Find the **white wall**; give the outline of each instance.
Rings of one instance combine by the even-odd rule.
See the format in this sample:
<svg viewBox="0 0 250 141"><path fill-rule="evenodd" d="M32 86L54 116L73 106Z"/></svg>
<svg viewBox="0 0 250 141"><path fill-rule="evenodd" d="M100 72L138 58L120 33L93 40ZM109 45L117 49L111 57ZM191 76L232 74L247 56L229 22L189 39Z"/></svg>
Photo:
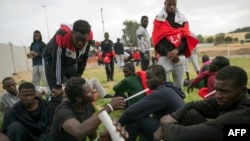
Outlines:
<svg viewBox="0 0 250 141"><path fill-rule="evenodd" d="M27 59L26 55L29 50L29 48L23 46L23 47L18 46L10 44L2 44L0 43L0 80L1 80L5 77L12 76L13 73L23 72L24 71L28 71L32 69L32 64L31 59Z"/></svg>

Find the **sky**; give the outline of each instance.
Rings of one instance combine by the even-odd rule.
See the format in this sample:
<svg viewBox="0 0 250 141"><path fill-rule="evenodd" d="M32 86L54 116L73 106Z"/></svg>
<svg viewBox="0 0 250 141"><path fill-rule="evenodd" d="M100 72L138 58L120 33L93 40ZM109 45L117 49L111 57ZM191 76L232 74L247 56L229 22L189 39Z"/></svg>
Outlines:
<svg viewBox="0 0 250 141"><path fill-rule="evenodd" d="M117 37L122 37L122 30L124 27L123 22L126 20L132 20L140 23L141 16L146 15L149 17L149 23L147 29L151 36L153 25L153 21L156 15L160 12L164 5L164 0L0 0L0 43L6 44L10 42L15 45L29 47L33 39L33 31L38 30L42 32L43 41L47 43L59 28L61 23L72 24L79 19L87 20L90 24L94 35L94 40L100 41L104 39L103 31L109 32L111 41L115 42ZM213 35L219 33L226 33L242 27L250 26L250 7L249 9L250 1L248 0L177 0L177 8L185 14L189 22L190 28L197 36L199 34L204 35ZM103 18L104 24L101 22Z"/></svg>

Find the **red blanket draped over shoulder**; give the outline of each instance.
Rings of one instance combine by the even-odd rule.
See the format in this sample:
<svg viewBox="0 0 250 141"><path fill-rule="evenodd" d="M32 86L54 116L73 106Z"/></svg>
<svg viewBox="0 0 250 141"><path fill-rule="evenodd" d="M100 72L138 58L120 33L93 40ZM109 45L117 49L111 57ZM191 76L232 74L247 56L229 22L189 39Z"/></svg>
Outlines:
<svg viewBox="0 0 250 141"><path fill-rule="evenodd" d="M185 23L183 28L172 28L170 24L169 24L167 20L163 22L155 19L154 22L154 26L152 36L152 40L154 48L157 45L161 39L165 38L173 44L176 48L180 45L181 41L182 38L185 37L187 41L188 46L185 51L185 57L189 57L190 56L192 51L196 46L198 44L198 40L196 38L192 37L189 30L189 26L187 22Z"/></svg>

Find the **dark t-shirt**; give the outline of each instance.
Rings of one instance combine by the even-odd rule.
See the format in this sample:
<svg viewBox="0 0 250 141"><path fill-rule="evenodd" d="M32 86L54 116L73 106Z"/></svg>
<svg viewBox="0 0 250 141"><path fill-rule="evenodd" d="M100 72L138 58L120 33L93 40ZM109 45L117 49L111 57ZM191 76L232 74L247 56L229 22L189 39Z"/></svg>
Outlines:
<svg viewBox="0 0 250 141"><path fill-rule="evenodd" d="M95 111L93 105L90 103L85 105L84 109L82 113L78 113L74 111L72 106L70 102L69 101L65 101L56 108L51 129L49 141L77 141L79 140L66 132L65 131L62 126L63 126L64 122L69 119L74 118L80 122L81 123L88 119L89 118L93 115ZM81 141L85 141L87 137L88 136L83 136L81 140Z"/></svg>

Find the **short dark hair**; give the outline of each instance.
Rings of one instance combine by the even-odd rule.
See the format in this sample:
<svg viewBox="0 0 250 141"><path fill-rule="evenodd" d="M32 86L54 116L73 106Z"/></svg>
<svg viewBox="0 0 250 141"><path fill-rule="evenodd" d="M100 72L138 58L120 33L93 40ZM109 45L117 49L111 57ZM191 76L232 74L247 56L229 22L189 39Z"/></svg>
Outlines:
<svg viewBox="0 0 250 141"><path fill-rule="evenodd" d="M15 80L11 77L5 77L2 81L3 86L4 84L4 82L12 79Z"/></svg>
<svg viewBox="0 0 250 141"><path fill-rule="evenodd" d="M144 14L141 18L141 22L144 18L148 18L147 19L149 18L145 15Z"/></svg>
<svg viewBox="0 0 250 141"><path fill-rule="evenodd" d="M124 65L124 69L125 67L129 69L127 70L129 70L135 73L135 67L133 63L127 63Z"/></svg>
<svg viewBox="0 0 250 141"><path fill-rule="evenodd" d="M153 69L152 70L152 72L157 76L162 76L164 81L166 81L166 72L163 66L162 65L154 64L156 65L152 65L147 68L147 70Z"/></svg>
<svg viewBox="0 0 250 141"><path fill-rule="evenodd" d="M209 56L207 55L203 55L202 57L202 61L203 63L209 60Z"/></svg>
<svg viewBox="0 0 250 141"><path fill-rule="evenodd" d="M76 98L78 97L82 97L83 90L82 88L82 84L83 86L86 82L87 81L83 78L79 77L71 77L67 82L64 90L65 92L65 93L71 102L74 102L72 103L76 102Z"/></svg>
<svg viewBox="0 0 250 141"><path fill-rule="evenodd" d="M78 20L74 22L73 27L73 31L80 32L82 34L89 34L91 29L91 27L87 21L83 20Z"/></svg>
<svg viewBox="0 0 250 141"><path fill-rule="evenodd" d="M212 63L220 68L218 69L221 69L225 67L230 65L230 63L229 59L223 56L215 56L217 57L213 58L217 60Z"/></svg>
<svg viewBox="0 0 250 141"><path fill-rule="evenodd" d="M220 80L222 81L229 80L233 80L233 82L235 86L247 86L248 77L246 71L243 69L237 66L229 66L222 68L218 73L216 77L216 80Z"/></svg>
<svg viewBox="0 0 250 141"><path fill-rule="evenodd" d="M22 89L31 89L35 90L35 85L33 83L29 82L23 82L23 83L19 85L18 90L20 93Z"/></svg>

